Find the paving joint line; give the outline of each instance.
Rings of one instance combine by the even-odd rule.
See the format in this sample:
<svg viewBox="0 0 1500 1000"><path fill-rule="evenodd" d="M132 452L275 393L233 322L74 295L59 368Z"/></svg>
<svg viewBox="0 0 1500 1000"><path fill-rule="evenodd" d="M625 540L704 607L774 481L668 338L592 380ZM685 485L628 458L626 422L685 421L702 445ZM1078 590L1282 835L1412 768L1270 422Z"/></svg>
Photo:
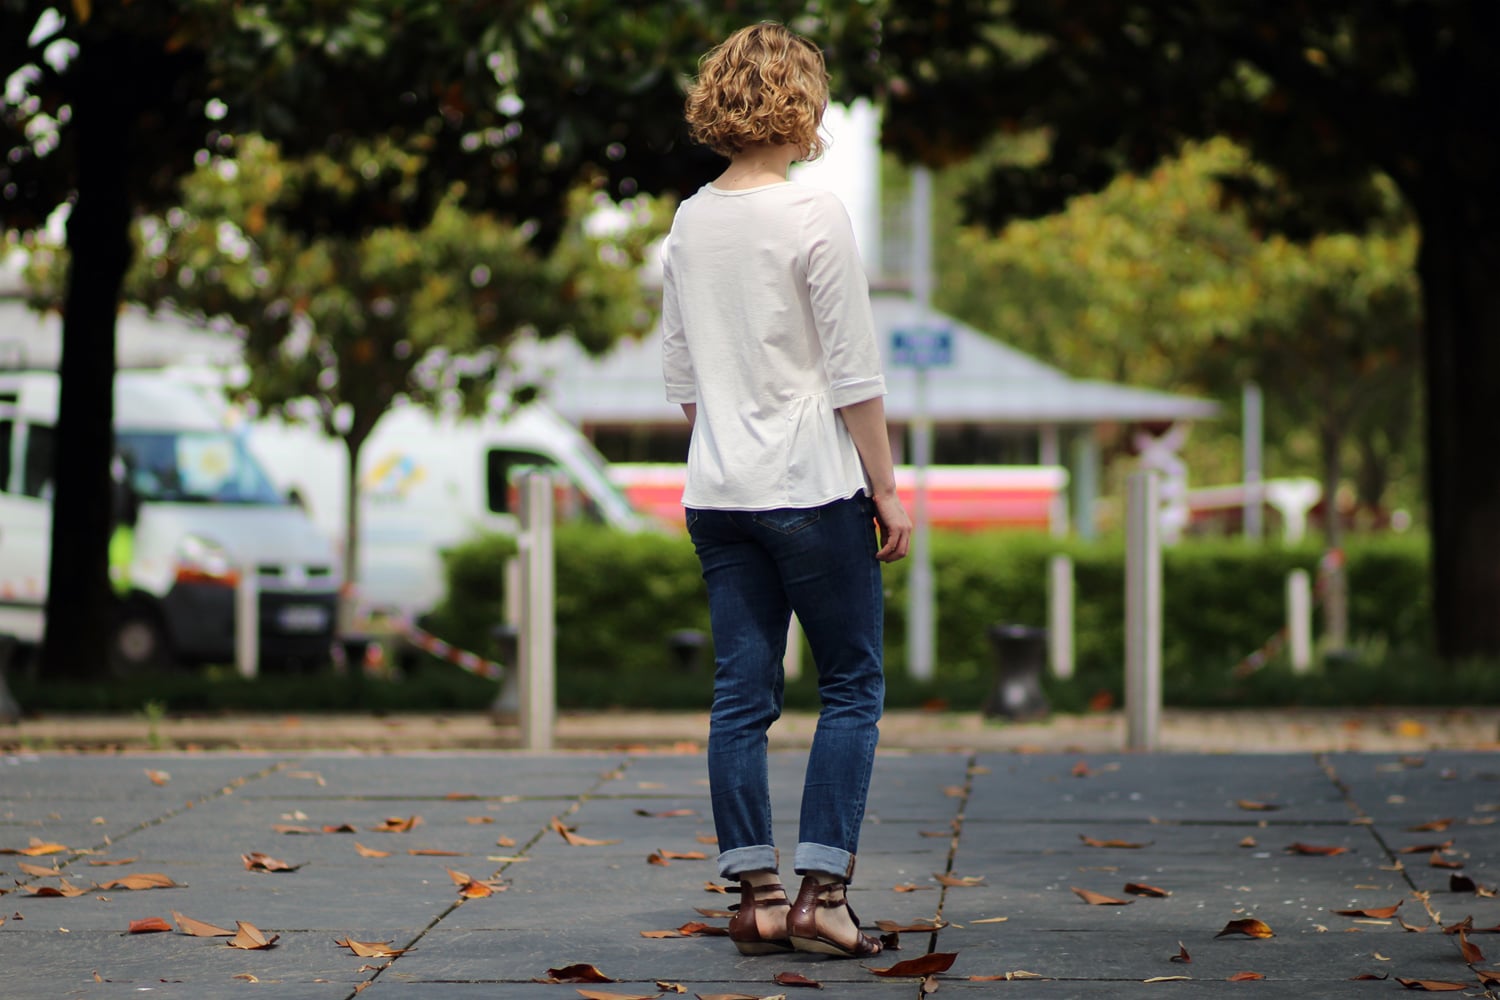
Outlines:
<svg viewBox="0 0 1500 1000"><path fill-rule="evenodd" d="M634 760L633 755L626 755L617 765L598 774L591 786L573 798L569 808L558 814L556 818L571 816L577 812L593 793L607 782L619 779ZM404 953L414 949L424 937L470 900L461 896L438 913L400 949ZM354 987L344 1000L356 1000L358 994L376 982L399 961L402 955L395 955L384 965L374 969L371 976ZM552 830L550 819L528 839L513 856L523 857ZM514 862L509 860L491 873L490 880L501 879ZM441 982L464 983L485 982L473 980L445 980Z"/></svg>

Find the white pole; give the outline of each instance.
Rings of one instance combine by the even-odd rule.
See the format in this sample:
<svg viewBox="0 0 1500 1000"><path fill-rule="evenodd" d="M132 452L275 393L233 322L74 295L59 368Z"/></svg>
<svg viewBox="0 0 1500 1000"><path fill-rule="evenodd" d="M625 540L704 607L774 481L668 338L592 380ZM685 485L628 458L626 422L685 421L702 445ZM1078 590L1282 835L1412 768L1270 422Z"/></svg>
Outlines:
<svg viewBox="0 0 1500 1000"><path fill-rule="evenodd" d="M1057 468L1063 464L1060 427L1055 424L1043 424L1039 432L1039 465ZM1049 531L1052 537L1066 537L1070 531L1069 503L1066 484L1052 497L1049 507Z"/></svg>
<svg viewBox="0 0 1500 1000"><path fill-rule="evenodd" d="M915 491L912 515L913 531L909 549L908 654L908 672L912 678L922 681L930 680L935 676L936 642L934 619L934 586L931 562L929 519L927 507L927 466L931 463L932 431L928 410L926 364L918 364L915 374L915 409L911 423ZM927 168L919 166L912 170L911 218L912 235L911 282L919 327L927 327L931 308L932 274L931 216L931 175Z"/></svg>
<svg viewBox="0 0 1500 1000"><path fill-rule="evenodd" d="M1244 489L1243 532L1246 538L1260 540L1263 536L1263 393L1256 382L1245 382L1242 392L1242 444Z"/></svg>
<svg viewBox="0 0 1500 1000"><path fill-rule="evenodd" d="M246 679L254 679L258 676L259 656L259 602L257 568L253 562L249 562L241 567L235 590L235 660L238 673Z"/></svg>
<svg viewBox="0 0 1500 1000"><path fill-rule="evenodd" d="M1068 555L1055 555L1049 560L1048 615L1049 660L1052 674L1059 679L1072 678L1074 671L1074 583L1073 562Z"/></svg>
<svg viewBox="0 0 1500 1000"><path fill-rule="evenodd" d="M1312 663L1312 591L1309 573L1301 568L1288 573L1286 585L1288 644L1291 665L1296 674L1308 673Z"/></svg>
<svg viewBox="0 0 1500 1000"><path fill-rule="evenodd" d="M1129 475L1127 501L1126 595L1125 695L1127 722L1127 750L1150 750L1156 746L1162 695L1161 677L1162 601L1159 478L1154 472L1141 471Z"/></svg>
<svg viewBox="0 0 1500 1000"><path fill-rule="evenodd" d="M522 748L529 750L549 750L553 748L555 721L555 646L553 516L553 485L551 477L545 472L533 471L522 476L521 527L518 543L523 579L518 657L520 668L520 727Z"/></svg>

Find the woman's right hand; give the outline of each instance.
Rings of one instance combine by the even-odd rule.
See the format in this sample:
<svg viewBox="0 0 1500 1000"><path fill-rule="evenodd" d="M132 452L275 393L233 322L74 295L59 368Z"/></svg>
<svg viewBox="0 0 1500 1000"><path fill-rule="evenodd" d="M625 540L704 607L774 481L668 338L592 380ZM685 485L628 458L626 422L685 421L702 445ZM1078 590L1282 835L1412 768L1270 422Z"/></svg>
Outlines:
<svg viewBox="0 0 1500 1000"><path fill-rule="evenodd" d="M912 529L912 523L895 491L876 494L872 497L875 508L875 516L879 531L880 548L875 557L882 562L895 562L907 556Z"/></svg>

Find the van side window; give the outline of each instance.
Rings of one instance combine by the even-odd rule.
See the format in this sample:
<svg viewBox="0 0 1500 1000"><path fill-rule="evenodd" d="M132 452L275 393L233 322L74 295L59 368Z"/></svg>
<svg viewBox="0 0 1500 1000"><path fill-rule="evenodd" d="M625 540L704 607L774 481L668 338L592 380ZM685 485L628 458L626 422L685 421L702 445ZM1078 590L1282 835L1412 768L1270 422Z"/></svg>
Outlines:
<svg viewBox="0 0 1500 1000"><path fill-rule="evenodd" d="M42 497L50 493L53 480L55 444L55 431L53 427L33 424L27 430L22 468L21 494L33 497Z"/></svg>
<svg viewBox="0 0 1500 1000"><path fill-rule="evenodd" d="M529 468L553 468L556 464L550 457L536 452L506 449L490 449L486 456L486 489L488 510L493 513L516 513L518 495L516 491L519 484L513 480L519 472Z"/></svg>
<svg viewBox="0 0 1500 1000"><path fill-rule="evenodd" d="M14 437L14 421L8 418L0 418L0 492L11 492L10 484L12 465L12 456Z"/></svg>

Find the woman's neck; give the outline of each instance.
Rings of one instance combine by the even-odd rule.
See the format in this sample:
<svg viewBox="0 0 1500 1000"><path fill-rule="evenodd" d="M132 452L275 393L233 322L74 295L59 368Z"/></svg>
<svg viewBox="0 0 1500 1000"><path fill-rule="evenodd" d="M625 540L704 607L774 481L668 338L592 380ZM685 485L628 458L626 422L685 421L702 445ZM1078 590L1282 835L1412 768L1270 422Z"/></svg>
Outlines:
<svg viewBox="0 0 1500 1000"><path fill-rule="evenodd" d="M728 167L713 183L715 187L728 190L744 189L778 183L786 181L791 163L798 159L800 151L792 145L762 145L747 148L734 155Z"/></svg>

